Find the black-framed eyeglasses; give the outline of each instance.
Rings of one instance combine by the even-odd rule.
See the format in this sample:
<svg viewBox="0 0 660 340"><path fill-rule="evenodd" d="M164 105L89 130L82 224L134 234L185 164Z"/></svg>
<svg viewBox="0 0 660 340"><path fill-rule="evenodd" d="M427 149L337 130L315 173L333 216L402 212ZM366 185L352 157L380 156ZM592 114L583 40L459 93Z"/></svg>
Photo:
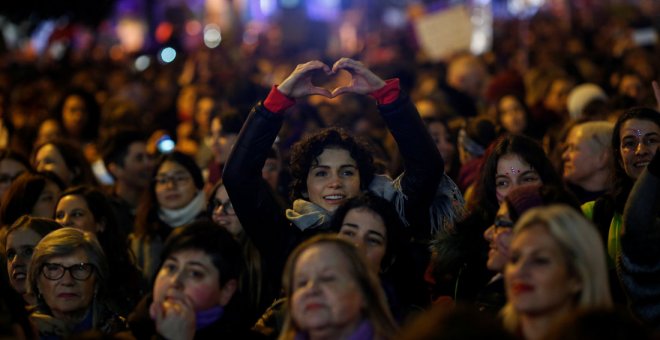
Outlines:
<svg viewBox="0 0 660 340"><path fill-rule="evenodd" d="M82 281L87 280L94 273L95 269L94 265L90 263L82 263L76 264L69 266L65 266L60 264L54 263L44 263L41 271L45 278L51 280L57 280L61 279L64 275L66 271L69 271L71 275L75 280Z"/></svg>
<svg viewBox="0 0 660 340"><path fill-rule="evenodd" d="M212 212L216 211L218 207L222 207L222 212L225 214L230 215L234 215L235 213L232 203L229 200L225 202L223 202L217 199L213 199L212 201L211 199L212 211L211 209Z"/></svg>

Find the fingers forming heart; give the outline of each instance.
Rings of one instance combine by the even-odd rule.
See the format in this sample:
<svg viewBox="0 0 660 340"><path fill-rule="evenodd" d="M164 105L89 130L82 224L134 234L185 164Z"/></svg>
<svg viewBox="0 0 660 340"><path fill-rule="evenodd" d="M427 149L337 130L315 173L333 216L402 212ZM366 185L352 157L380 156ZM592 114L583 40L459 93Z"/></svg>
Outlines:
<svg viewBox="0 0 660 340"><path fill-rule="evenodd" d="M329 98L333 98L344 93L349 92L350 86L352 84L353 80L351 73L345 70L339 69L337 71L325 72L322 70L316 70L311 79L313 86L325 90L319 95L324 95Z"/></svg>

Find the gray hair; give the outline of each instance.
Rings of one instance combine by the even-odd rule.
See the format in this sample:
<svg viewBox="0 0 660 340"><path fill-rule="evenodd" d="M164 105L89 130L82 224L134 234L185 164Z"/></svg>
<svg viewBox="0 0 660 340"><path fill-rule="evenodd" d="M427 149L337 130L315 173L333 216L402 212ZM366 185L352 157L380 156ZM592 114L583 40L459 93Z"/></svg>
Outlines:
<svg viewBox="0 0 660 340"><path fill-rule="evenodd" d="M34 250L28 275L28 291L37 297L37 309L42 312L49 311L49 309L38 290L38 279L43 266L49 259L59 256L65 256L71 254L81 248L89 258L89 263L94 264L96 279L96 287L101 297L105 289L105 282L109 275L109 270L106 257L95 235L89 232L83 231L79 229L69 227L65 227L54 231L45 236L36 246Z"/></svg>
<svg viewBox="0 0 660 340"><path fill-rule="evenodd" d="M583 138L594 153L601 153L607 151L608 153L612 153L611 146L611 142L614 125L613 123L605 121L591 121L579 124L573 127L573 129L580 127L582 131Z"/></svg>

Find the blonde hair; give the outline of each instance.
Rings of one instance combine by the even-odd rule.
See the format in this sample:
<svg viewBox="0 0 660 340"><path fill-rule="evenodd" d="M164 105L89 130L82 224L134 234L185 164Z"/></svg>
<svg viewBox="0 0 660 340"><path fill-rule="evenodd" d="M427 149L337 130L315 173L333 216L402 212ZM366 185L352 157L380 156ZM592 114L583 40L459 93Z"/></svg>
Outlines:
<svg viewBox="0 0 660 340"><path fill-rule="evenodd" d="M566 205L549 205L551 206L533 208L526 212L516 224L513 229L514 239L525 230L536 225L543 225L547 231L558 244L563 253L569 273L575 276L581 285L581 290L575 298L575 307L582 309L600 308L605 309L612 309L612 303L608 278L604 244L595 226L582 215L574 209ZM505 327L511 331L517 331L519 324L519 316L512 303L508 302L501 311Z"/></svg>
<svg viewBox="0 0 660 340"><path fill-rule="evenodd" d="M366 306L363 312L365 319L369 320L374 330L375 338L390 338L394 336L397 329L396 324L391 314L382 288L375 274L367 266L366 261L355 245L346 240L340 238L334 234L322 234L311 238L298 246L290 255L284 268L283 281L283 288L286 294L288 310L279 340L293 340L300 330L291 316L291 300L294 288L294 278L295 268L299 257L308 249L322 245L331 245L336 249L346 258L349 265L349 271L359 286Z"/></svg>

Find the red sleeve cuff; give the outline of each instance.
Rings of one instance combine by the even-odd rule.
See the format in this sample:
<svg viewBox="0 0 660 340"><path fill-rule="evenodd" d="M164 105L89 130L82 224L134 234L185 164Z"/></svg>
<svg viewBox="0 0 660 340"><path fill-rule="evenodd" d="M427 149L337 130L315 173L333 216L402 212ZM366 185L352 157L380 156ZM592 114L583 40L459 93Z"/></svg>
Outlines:
<svg viewBox="0 0 660 340"><path fill-rule="evenodd" d="M296 103L295 99L288 97L282 93L277 89L277 85L273 85L267 97L263 103L264 107L269 111L275 113L281 113L292 106Z"/></svg>
<svg viewBox="0 0 660 340"><path fill-rule="evenodd" d="M368 95L374 97L379 105L384 105L389 104L393 102L399 98L400 92L399 78L390 79L386 80L386 85L380 89L373 92Z"/></svg>

